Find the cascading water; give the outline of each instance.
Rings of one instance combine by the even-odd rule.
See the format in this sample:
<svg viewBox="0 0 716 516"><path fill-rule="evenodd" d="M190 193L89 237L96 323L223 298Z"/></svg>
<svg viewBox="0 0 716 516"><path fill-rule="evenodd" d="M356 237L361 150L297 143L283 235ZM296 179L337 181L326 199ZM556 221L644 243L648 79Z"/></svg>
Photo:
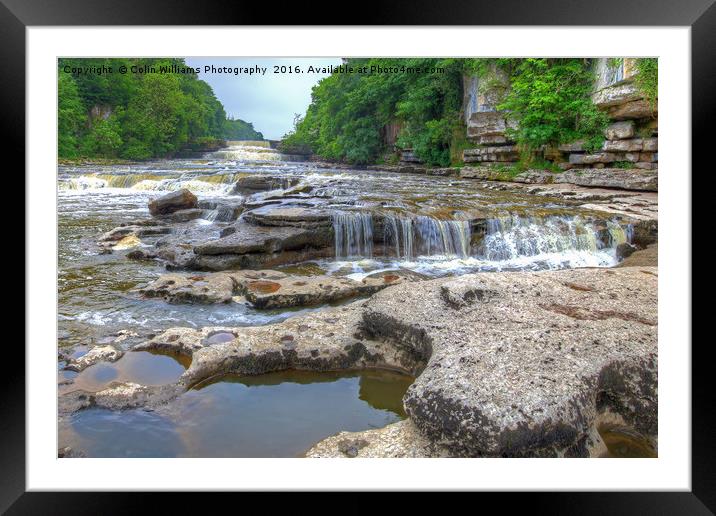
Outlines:
<svg viewBox="0 0 716 516"><path fill-rule="evenodd" d="M616 258L615 248L620 244L631 240L631 226L621 226L617 221L592 220L577 216L563 216L529 217L510 215L485 220L475 224L477 233L473 235L472 223L468 220L444 220L426 216L371 215L365 212L340 212L333 217L336 258L373 258L373 240L383 243L384 258L395 258L401 262L423 262L427 269L463 269L488 270L505 268L553 268L614 265ZM374 216L376 226L383 229L382 233L374 229Z"/></svg>
<svg viewBox="0 0 716 516"><path fill-rule="evenodd" d="M408 260L420 256L434 256L438 255L466 257L470 254L470 238L471 234L469 220L441 220L425 216L419 216L414 218L404 217L386 216L384 220L386 250L390 249L398 258Z"/></svg>
<svg viewBox="0 0 716 516"><path fill-rule="evenodd" d="M610 221L604 222L584 220L580 217L523 217L514 215L487 220L485 234L476 255L489 261L506 261L526 257L545 255L563 255L570 252L583 252L594 254L606 248L614 248L621 243L628 241L628 232L617 223Z"/></svg>
<svg viewBox="0 0 716 516"><path fill-rule="evenodd" d="M239 161L239 162L254 161L269 161L273 162L280 161L300 161L304 157L283 154L272 148L268 141L228 141L226 148L211 152L204 155L204 159Z"/></svg>
<svg viewBox="0 0 716 516"><path fill-rule="evenodd" d="M373 250L373 221L370 213L362 212L338 212L333 215L333 222L335 245L335 254L337 258L362 257L372 258Z"/></svg>
<svg viewBox="0 0 716 516"><path fill-rule="evenodd" d="M107 174L85 175L58 182L59 190L92 190L112 188L140 191L174 191L185 188L195 192L218 193L229 193L236 181L237 174L222 174L200 175L193 172L179 175L141 174L123 174L111 175Z"/></svg>

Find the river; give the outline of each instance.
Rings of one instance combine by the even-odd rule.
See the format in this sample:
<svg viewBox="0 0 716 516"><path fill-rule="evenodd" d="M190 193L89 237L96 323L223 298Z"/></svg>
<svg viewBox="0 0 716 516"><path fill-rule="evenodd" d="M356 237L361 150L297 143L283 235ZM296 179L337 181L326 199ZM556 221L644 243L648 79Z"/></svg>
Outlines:
<svg viewBox="0 0 716 516"><path fill-rule="evenodd" d="M285 206L331 210L334 239L334 255L296 264L283 264L282 269L296 273L344 275L357 279L371 272L404 269L430 277L502 270L532 270L580 267L608 267L616 264L616 246L630 239L631 225L587 210L566 199L487 189L472 180L328 167L282 155L261 143L233 143L230 147L197 159L166 160L133 164L60 166L58 172L59 273L58 281L59 393L80 389L96 391L117 380L156 385L175 381L189 364L173 357L131 352L115 363L99 363L79 373L64 370L67 357L80 357L92 345L101 344L121 332L145 335L176 326L249 326L269 324L321 307L280 310L257 310L245 304L182 305L142 299L132 292L166 272L161 262L127 260L123 251L104 254L97 250L97 237L112 228L149 216L148 201L167 192L187 187L207 206L202 217L190 222L195 231L217 238L228 223L209 200L242 198L233 192L236 180L256 174L284 178L276 189L245 195L259 213ZM152 456L298 456L318 440L341 431L381 427L405 417L400 401L412 378L390 372L332 373L279 372L252 378L228 378L195 388L165 411L132 410L116 412L91 408L60 420L59 444L98 457Z"/></svg>

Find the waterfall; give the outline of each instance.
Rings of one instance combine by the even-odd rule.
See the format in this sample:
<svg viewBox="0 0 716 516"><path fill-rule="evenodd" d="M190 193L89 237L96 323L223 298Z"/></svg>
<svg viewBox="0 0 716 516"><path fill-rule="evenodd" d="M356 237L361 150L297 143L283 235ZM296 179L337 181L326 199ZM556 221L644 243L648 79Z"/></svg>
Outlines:
<svg viewBox="0 0 716 516"><path fill-rule="evenodd" d="M282 154L270 146L270 142L266 141L229 141L226 148L207 153L202 157L205 159L239 161L289 161L292 159L297 159L297 157Z"/></svg>
<svg viewBox="0 0 716 516"><path fill-rule="evenodd" d="M401 259L410 259L420 256L435 256L439 255L465 257L470 254L470 243L471 233L469 221L465 220L441 220L426 216L419 216L414 218L404 217L386 216L384 223L385 239L386 247L393 250L395 256Z"/></svg>
<svg viewBox="0 0 716 516"><path fill-rule="evenodd" d="M59 190L94 190L104 188L129 189L139 191L173 191L186 188L194 192L227 193L233 188L237 174L232 173L226 174L215 174L199 175L194 172L179 175L171 174L97 174L61 179L58 183Z"/></svg>
<svg viewBox="0 0 716 516"><path fill-rule="evenodd" d="M333 215L333 221L335 248L335 254L337 258L360 257L372 257L373 251L373 225L372 214L365 212L338 212Z"/></svg>
<svg viewBox="0 0 716 516"><path fill-rule="evenodd" d="M630 230L613 221L589 221L579 217L554 216L550 217L525 217L512 215L486 220L484 237L478 251L478 255L488 261L501 261L512 260L520 257L555 254L563 254L574 251L595 254L604 249L611 249L622 243L630 240Z"/></svg>

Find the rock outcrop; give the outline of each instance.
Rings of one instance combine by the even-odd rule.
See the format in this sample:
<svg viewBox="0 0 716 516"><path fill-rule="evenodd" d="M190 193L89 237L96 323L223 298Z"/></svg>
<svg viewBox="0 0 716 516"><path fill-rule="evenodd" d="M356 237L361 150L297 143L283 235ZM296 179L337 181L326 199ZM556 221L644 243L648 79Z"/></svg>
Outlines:
<svg viewBox="0 0 716 516"><path fill-rule="evenodd" d="M182 189L169 193L149 202L149 207L150 213L154 216L170 214L180 210L192 209L197 207L197 199L195 195L187 189Z"/></svg>
<svg viewBox="0 0 716 516"><path fill-rule="evenodd" d="M555 176L554 182L559 183L565 183L591 187L613 188L625 190L658 191L658 175L656 171L644 170L637 170L613 168L606 168L598 169L588 168L586 169L576 169L568 170Z"/></svg>

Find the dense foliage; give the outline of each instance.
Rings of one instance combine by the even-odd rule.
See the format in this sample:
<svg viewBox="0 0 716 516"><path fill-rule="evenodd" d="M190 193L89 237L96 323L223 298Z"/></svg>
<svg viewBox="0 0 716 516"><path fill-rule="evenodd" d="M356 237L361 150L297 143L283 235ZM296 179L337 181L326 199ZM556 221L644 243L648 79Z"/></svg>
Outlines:
<svg viewBox="0 0 716 516"><path fill-rule="evenodd" d="M498 89L500 85L494 72L498 69L507 81L499 108L508 111L520 123L512 135L529 160L542 145L584 140L587 148L600 146L607 117L592 104L590 96L594 78L593 63L586 59L349 59L346 64L355 68L376 66L412 69L432 69L433 73L336 73L322 80L312 91L312 102L304 116L297 117L294 130L283 138L284 150L294 152L312 152L326 159L346 161L359 164L380 161L387 151L382 132L388 124L399 124L400 130L397 147L414 150L415 155L428 164L443 166L459 163L461 150L466 146L464 126L460 116L463 93L462 75L479 75L482 87Z"/></svg>
<svg viewBox="0 0 716 516"><path fill-rule="evenodd" d="M584 140L586 150L600 148L603 138L603 132L608 122L608 117L591 102L594 76L591 60L571 58L553 59L530 58L517 59L503 65L509 69L511 87L504 100L497 108L507 111L512 118L519 122L517 129L511 130L514 138L525 152L534 151L544 145L551 145L578 140Z"/></svg>
<svg viewBox="0 0 716 516"><path fill-rule="evenodd" d="M412 148L419 157L428 163L447 166L450 160L450 145L454 126L460 124L459 113L462 97L461 77L463 63L458 59L417 59L349 59L346 64L354 69L376 67L398 69L394 72L356 73L336 73L324 79L312 91L312 102L304 116L297 118L294 131L283 138L283 150L287 152L304 152L309 150L326 159L347 161L358 164L376 162L385 150L382 135L383 128L389 123L400 123L401 129L398 144L404 148Z"/></svg>
<svg viewBox="0 0 716 516"><path fill-rule="evenodd" d="M210 86L191 72L146 73L148 68L187 69L182 59L111 59L60 59L58 82L58 153L60 158L91 157L141 159L169 156L183 149L194 149L212 145L223 139L263 139L262 134L254 131L252 125L240 120L227 119L223 106L216 98ZM129 73L118 73L121 66L125 66ZM106 71L111 66L112 74Z"/></svg>

